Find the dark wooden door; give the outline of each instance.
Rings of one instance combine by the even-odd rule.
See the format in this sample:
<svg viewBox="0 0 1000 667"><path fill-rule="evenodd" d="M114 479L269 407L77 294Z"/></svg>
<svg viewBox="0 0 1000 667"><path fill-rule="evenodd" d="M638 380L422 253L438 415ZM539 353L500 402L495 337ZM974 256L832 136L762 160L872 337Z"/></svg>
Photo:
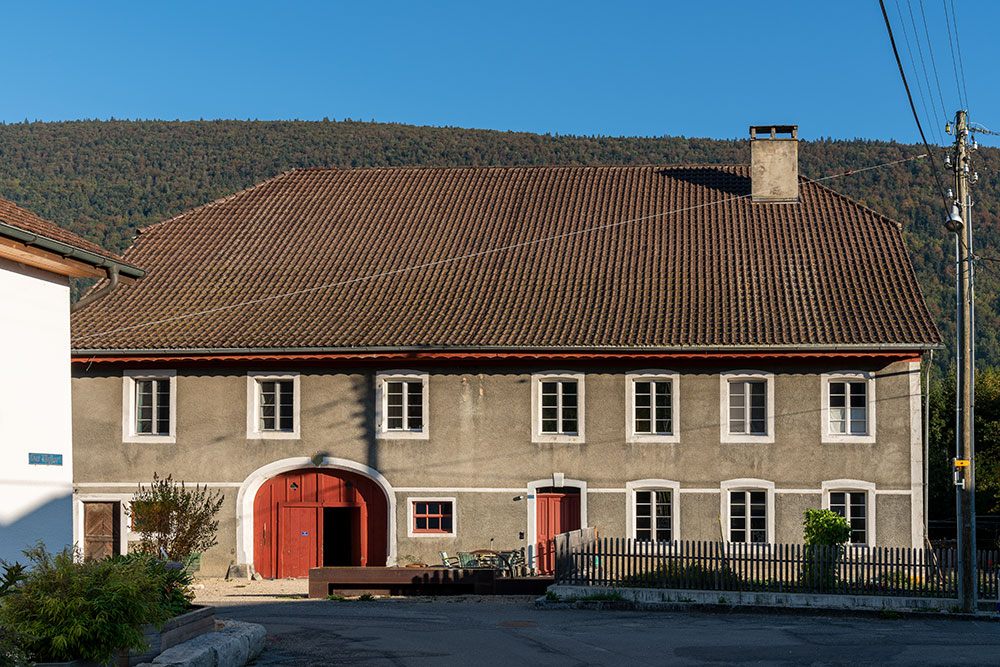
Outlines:
<svg viewBox="0 0 1000 667"><path fill-rule="evenodd" d="M554 539L556 535L581 528L580 507L580 493L569 493L553 492L536 494L537 511L536 515L537 569L543 574L552 574L554 569Z"/></svg>
<svg viewBox="0 0 1000 667"><path fill-rule="evenodd" d="M85 559L102 559L106 557L119 554L120 532L120 511L118 502L84 502L84 540L83 549Z"/></svg>

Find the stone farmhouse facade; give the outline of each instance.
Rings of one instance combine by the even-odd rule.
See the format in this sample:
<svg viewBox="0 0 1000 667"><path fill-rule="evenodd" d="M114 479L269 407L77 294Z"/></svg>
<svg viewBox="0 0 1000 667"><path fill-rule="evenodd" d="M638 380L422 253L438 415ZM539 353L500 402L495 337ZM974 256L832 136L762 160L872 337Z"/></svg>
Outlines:
<svg viewBox="0 0 1000 667"><path fill-rule="evenodd" d="M797 173L795 127L753 128L751 166L298 169L142 230L124 258L147 269L147 277L78 312L73 322L74 501L82 514L89 503L118 503L123 529L113 549L126 550L131 537L123 509L137 486L156 474L220 489L225 497L217 545L201 557L203 574L255 570L267 577L304 576L310 566L435 563L442 552L525 547L536 568L547 569L547 538L581 526L597 526L603 535L649 540L801 541L802 512L808 507L831 507L850 518L856 543L918 547L923 540L920 360L941 341L916 282L897 223Z"/></svg>

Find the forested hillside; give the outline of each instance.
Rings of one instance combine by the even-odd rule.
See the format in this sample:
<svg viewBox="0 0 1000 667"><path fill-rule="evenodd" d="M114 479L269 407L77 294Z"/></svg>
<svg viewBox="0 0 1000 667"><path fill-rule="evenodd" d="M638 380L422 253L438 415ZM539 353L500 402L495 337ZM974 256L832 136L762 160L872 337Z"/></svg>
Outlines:
<svg viewBox="0 0 1000 667"><path fill-rule="evenodd" d="M0 125L0 195L114 251L125 250L135 229L299 166L510 165L606 165L613 164L748 163L749 142L672 137L652 138L578 137L341 121L304 122L218 121L183 122L114 120ZM954 332L954 241L943 231L943 210L926 158L827 180L825 184L901 222L917 274L949 349L937 354L938 367L946 368L952 359ZM922 147L861 139L850 141L822 140L800 144L800 169L805 176L816 178L921 154ZM977 254L1000 259L1000 185L997 178L1000 150L983 148L973 155L980 180L974 187ZM978 352L982 364L1000 365L997 294L1000 283L1000 263L982 262L977 288Z"/></svg>

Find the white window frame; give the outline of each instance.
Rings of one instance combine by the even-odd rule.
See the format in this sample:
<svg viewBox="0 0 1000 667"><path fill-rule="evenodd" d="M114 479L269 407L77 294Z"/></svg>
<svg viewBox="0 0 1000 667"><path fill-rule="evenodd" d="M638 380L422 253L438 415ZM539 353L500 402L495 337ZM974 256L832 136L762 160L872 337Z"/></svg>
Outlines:
<svg viewBox="0 0 1000 667"><path fill-rule="evenodd" d="M429 373L425 371L409 370L387 370L376 373L375 419L376 420L376 439L429 439ZM422 428L418 430L402 429L388 429L386 425L387 421L387 398L386 383L392 381L414 382L419 381L422 385Z"/></svg>
<svg viewBox="0 0 1000 667"><path fill-rule="evenodd" d="M450 539L457 536L457 501L455 497L410 497L405 501L408 503L407 516L407 536L413 538L445 538ZM414 526L415 520L415 504L418 502L450 502L452 505L452 528L450 532L415 532Z"/></svg>
<svg viewBox="0 0 1000 667"><path fill-rule="evenodd" d="M875 377L873 373L861 371L842 371L822 374L821 379L822 384L821 427L821 441L825 443L847 443L874 444L876 440L876 432ZM866 434L862 435L848 434L838 434L830 432L830 383L839 381L846 382L856 382L863 381L867 383Z"/></svg>
<svg viewBox="0 0 1000 667"><path fill-rule="evenodd" d="M630 443L676 443L680 441L679 430L679 374L673 371L649 369L630 372L626 374L626 441ZM644 381L652 382L663 381L671 381L671 422L672 432L668 434L646 433L639 433L635 431L635 383Z"/></svg>
<svg viewBox="0 0 1000 667"><path fill-rule="evenodd" d="M549 371L533 373L531 377L531 389L532 443L585 443L585 373L574 371ZM542 383L548 381L575 381L577 385L577 420L578 430L576 434L560 433L542 433L541 411Z"/></svg>
<svg viewBox="0 0 1000 667"><path fill-rule="evenodd" d="M720 373L720 442L725 443L774 443L774 417L775 413L774 394L775 377L773 373L753 370L739 370ZM730 433L729 404L729 387L731 381L744 381L748 380L765 381L765 414L766 433L760 435L741 433Z"/></svg>
<svg viewBox="0 0 1000 667"><path fill-rule="evenodd" d="M766 522L767 538L764 544L775 544L775 538L775 485L772 481L755 478L740 478L720 482L720 514L722 518L725 540L726 544L733 544L731 539L730 500L729 496L731 491L764 491L766 495Z"/></svg>
<svg viewBox="0 0 1000 667"><path fill-rule="evenodd" d="M864 492L866 505L866 544L849 544L853 546L864 546L873 547L877 545L876 524L876 483L853 479L835 479L821 482L822 496L822 509L830 510L830 493L835 492L843 492L848 493Z"/></svg>
<svg viewBox="0 0 1000 667"><path fill-rule="evenodd" d="M627 507L626 512L626 521L627 535L633 539L637 539L636 515L636 492L643 491L671 491L671 543L676 543L680 539L680 483L676 481L663 479L644 479L626 482Z"/></svg>
<svg viewBox="0 0 1000 667"><path fill-rule="evenodd" d="M299 439L301 431L300 373L295 372L251 371L247 375L247 439L256 440ZM293 381L293 427L292 431L272 430L264 431L259 428L260 398L259 384L265 381Z"/></svg>
<svg viewBox="0 0 1000 667"><path fill-rule="evenodd" d="M176 413L176 370L152 369L124 370L123 375L123 391L122 442L127 443L175 443L177 426ZM167 435L157 434L141 434L136 432L136 382L140 380L164 380L169 380L170 411L169 418L169 431Z"/></svg>

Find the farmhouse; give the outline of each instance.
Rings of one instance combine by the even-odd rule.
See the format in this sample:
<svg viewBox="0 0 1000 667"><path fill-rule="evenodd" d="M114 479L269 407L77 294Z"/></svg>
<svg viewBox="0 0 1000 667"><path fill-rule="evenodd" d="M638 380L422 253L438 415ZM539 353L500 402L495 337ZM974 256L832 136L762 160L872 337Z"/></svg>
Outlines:
<svg viewBox="0 0 1000 667"><path fill-rule="evenodd" d="M752 127L750 166L534 167L297 169L142 230L124 258L147 269L149 276L78 312L73 320L74 500L82 517L92 503L117 503L122 529L111 548L125 550L130 537L123 508L134 489L157 473L225 492L218 545L201 557L206 575L249 566L266 577L304 576L310 566L440 562L439 553L525 547L537 569L548 569L545 545L552 535L582 526L598 526L602 534L647 540L720 539L732 542L799 542L804 509L829 506L850 518L855 543L919 547L923 540L922 459L919 370L922 353L940 344L905 251L899 224L797 173L796 127Z"/></svg>
<svg viewBox="0 0 1000 667"><path fill-rule="evenodd" d="M122 261L119 257L8 201L0 198L0 380L0 559L12 562L25 560L21 552L41 540L55 551L73 542L72 517L72 453L70 391L70 277L110 277L102 291L93 293L91 302L120 282L142 277L142 271ZM91 525L92 531L99 532L111 526Z"/></svg>

